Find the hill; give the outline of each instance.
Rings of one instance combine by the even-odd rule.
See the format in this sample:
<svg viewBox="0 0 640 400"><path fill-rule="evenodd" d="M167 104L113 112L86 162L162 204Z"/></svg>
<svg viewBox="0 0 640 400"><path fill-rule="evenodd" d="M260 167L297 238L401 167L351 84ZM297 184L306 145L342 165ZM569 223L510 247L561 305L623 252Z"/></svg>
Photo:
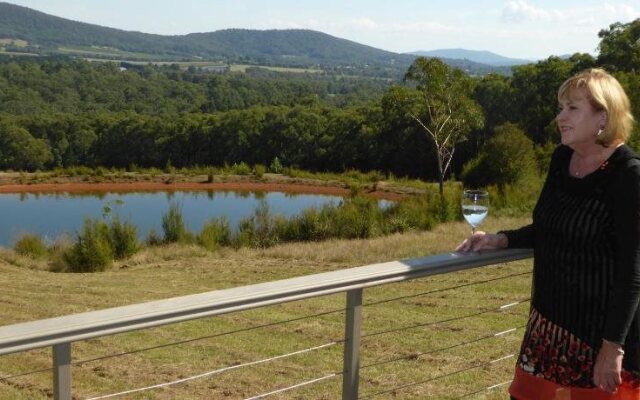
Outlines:
<svg viewBox="0 0 640 400"><path fill-rule="evenodd" d="M206 33L194 33L186 35L168 36L121 30L79 22L53 16L27 8L6 3L0 3L0 38L19 39L28 42L31 47L51 51L64 46L81 46L114 49L129 52L136 52L173 58L194 58L221 59L227 61L244 61L248 59L270 63L309 65L308 64L338 65L363 64L383 64L392 65L396 63L409 64L416 56L393 53L314 31L306 30L263 30L229 29Z"/></svg>
<svg viewBox="0 0 640 400"><path fill-rule="evenodd" d="M318 66L326 70L338 70L343 73L391 77L396 78L402 75L417 55L394 53L315 31L307 30L263 30L229 29L212 32L170 36L122 30L69 20L5 2L0 2L0 50L22 53L49 54L70 54L83 57L146 61L211 60L233 63L303 67ZM506 72L491 66L483 65L471 60L457 60L450 58L445 60L450 65L461 68L472 74L484 74L490 72Z"/></svg>
<svg viewBox="0 0 640 400"><path fill-rule="evenodd" d="M509 66L527 64L535 61L523 59L505 57L489 51L482 51L462 49L441 49L429 51L416 51L409 54L430 57L445 58L459 60L468 60L473 62L495 66Z"/></svg>

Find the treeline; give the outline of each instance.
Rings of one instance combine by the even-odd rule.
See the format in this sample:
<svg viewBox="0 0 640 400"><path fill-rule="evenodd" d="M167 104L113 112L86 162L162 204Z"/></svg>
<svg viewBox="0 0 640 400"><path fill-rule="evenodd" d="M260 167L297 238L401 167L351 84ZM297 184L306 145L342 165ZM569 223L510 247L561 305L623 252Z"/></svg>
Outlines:
<svg viewBox="0 0 640 400"><path fill-rule="evenodd" d="M276 156L283 165L316 171L342 171L349 169L390 171L400 176L411 175L418 170L427 170L425 163L429 161L429 143L422 133L410 127L410 121L393 121L392 111L376 106L341 108L313 105L292 106L260 106L211 114L169 114L158 116L135 113L42 114L34 116L5 116L0 123L0 168L19 170L49 169L58 166L66 167L79 165L127 168L132 166L164 168L168 164L178 167L233 164L240 163L270 165Z"/></svg>
<svg viewBox="0 0 640 400"><path fill-rule="evenodd" d="M437 177L436 158L432 142L410 114L421 101L420 94L403 82L389 88L369 83L358 90L358 81L326 80L308 75L303 77L249 76L230 74L210 76L191 71L145 67L142 71L121 73L114 64L66 63L41 63L34 61L11 61L0 65L0 108L3 112L0 125L0 169L30 170L79 165L127 168L132 165L147 167L219 165L241 163L269 165L277 157L283 165L318 171L371 170L433 180ZM576 54L567 59L552 57L538 63L515 67L511 77L492 75L471 79L470 101L479 105L485 123L464 134L466 140L457 145L452 172L458 177L469 160L486 166L488 161L477 159L489 148L519 151L526 149L525 155L503 159L531 160L538 170L543 170L558 135L554 121L557 110L557 88L572 74L587 67L604 66L618 78L631 98L634 115L640 117L640 50L635 44L640 37L640 19L628 24L615 24L601 32L600 55L596 58L586 54ZM358 100L340 102L333 99L354 94ZM520 143L506 148L502 143ZM403 93L414 93L405 99Z"/></svg>
<svg viewBox="0 0 640 400"><path fill-rule="evenodd" d="M309 73L272 73L254 68L245 73L211 74L194 67L182 71L177 64L166 66L137 66L125 70L114 63L91 63L86 61L56 60L7 59L0 63L0 112L16 115L30 115L55 112L76 113L101 111L114 112L129 111L143 114L206 113L262 105L295 105L301 102L321 102L329 105L342 106L358 103L381 97L388 85L389 81L361 78L351 78Z"/></svg>

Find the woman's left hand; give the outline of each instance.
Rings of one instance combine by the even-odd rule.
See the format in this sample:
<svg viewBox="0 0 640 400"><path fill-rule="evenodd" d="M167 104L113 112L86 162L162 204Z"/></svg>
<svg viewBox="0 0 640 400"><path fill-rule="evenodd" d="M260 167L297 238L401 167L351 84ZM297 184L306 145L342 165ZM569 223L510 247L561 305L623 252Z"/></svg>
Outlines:
<svg viewBox="0 0 640 400"><path fill-rule="evenodd" d="M619 345L603 340L603 343L598 354L594 367L594 372L593 381L595 385L606 392L613 393L617 391L618 387L621 383L621 378L622 362L624 353Z"/></svg>

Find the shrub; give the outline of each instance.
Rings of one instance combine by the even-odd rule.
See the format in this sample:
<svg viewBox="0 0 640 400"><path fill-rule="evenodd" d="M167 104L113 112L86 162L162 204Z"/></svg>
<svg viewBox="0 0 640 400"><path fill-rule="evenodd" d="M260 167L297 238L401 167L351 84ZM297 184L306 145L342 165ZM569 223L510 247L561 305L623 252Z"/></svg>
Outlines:
<svg viewBox="0 0 640 400"><path fill-rule="evenodd" d="M334 235L340 238L352 239L355 238L368 238L378 236L383 232L382 225L383 214L375 200L360 196L356 196L346 200L342 205L337 208L334 220L331 224L334 230Z"/></svg>
<svg viewBox="0 0 640 400"><path fill-rule="evenodd" d="M105 270L111 263L113 259L113 253L110 241L109 228L105 222L101 220L96 220L86 219L82 229L77 235L77 240L69 250L64 253L64 258L71 272L93 272Z"/></svg>
<svg viewBox="0 0 640 400"><path fill-rule="evenodd" d="M281 162L277 156L272 160L272 161L269 167L270 172L278 174L282 174L284 172L284 168Z"/></svg>
<svg viewBox="0 0 640 400"><path fill-rule="evenodd" d="M232 241L235 248L249 246L257 248L266 248L275 245L281 241L280 233L288 231L288 227L284 227L280 216L271 216L269 207L266 201L261 201L259 205L254 211L254 215L243 218L238 225L238 229Z"/></svg>
<svg viewBox="0 0 640 400"><path fill-rule="evenodd" d="M293 241L297 240L304 241L325 240L329 235L329 227L324 225L323 222L325 216L314 207L305 209L298 215L291 218L289 223L288 236L286 236L286 241Z"/></svg>
<svg viewBox="0 0 640 400"><path fill-rule="evenodd" d="M203 227L198 237L198 241L200 245L211 251L215 250L220 246L225 246L231 244L231 231L228 219L225 217L209 220Z"/></svg>
<svg viewBox="0 0 640 400"><path fill-rule="evenodd" d="M93 170L91 168L84 166L74 166L66 168L66 173L71 176L89 176L93 174Z"/></svg>
<svg viewBox="0 0 640 400"><path fill-rule="evenodd" d="M122 223L117 215L113 217L113 218L109 227L110 241L115 259L122 259L131 256L137 252L140 247L137 236L137 227L129 221Z"/></svg>
<svg viewBox="0 0 640 400"><path fill-rule="evenodd" d="M109 170L106 168L102 166L98 166L94 171L94 175L98 177L103 177L109 174Z"/></svg>
<svg viewBox="0 0 640 400"><path fill-rule="evenodd" d="M399 232L411 229L416 229L429 230L435 225L437 221L435 216L429 211L430 203L436 198L426 195L424 196L412 196L402 200L389 207L385 212L388 221L387 232Z"/></svg>
<svg viewBox="0 0 640 400"><path fill-rule="evenodd" d="M253 172L256 178L262 178L265 172L266 172L266 168L264 165L260 164L255 164Z"/></svg>
<svg viewBox="0 0 640 400"><path fill-rule="evenodd" d="M68 235L64 234L57 238L54 243L50 246L49 250L50 258L49 270L52 272L66 272L71 270L65 256L67 252L71 249L73 245L73 241Z"/></svg>
<svg viewBox="0 0 640 400"><path fill-rule="evenodd" d="M249 175L253 172L250 166L244 162L240 162L242 163L236 164L235 163L229 168L231 169L231 173L237 175Z"/></svg>
<svg viewBox="0 0 640 400"><path fill-rule="evenodd" d="M519 216L525 214L530 214L533 209L541 191L543 183L543 177L532 177L529 179L525 179L515 185L507 185L501 188L497 186L489 186L487 189L489 193L491 205L490 211L493 215L512 216Z"/></svg>
<svg viewBox="0 0 640 400"><path fill-rule="evenodd" d="M348 185L349 187L350 194L351 198L361 196L363 191L363 185L357 182L353 182Z"/></svg>
<svg viewBox="0 0 640 400"><path fill-rule="evenodd" d="M146 244L149 246L157 246L162 244L163 240L161 236L157 233L155 229L151 228L153 229L150 229L145 240Z"/></svg>
<svg viewBox="0 0 640 400"><path fill-rule="evenodd" d="M187 232L182 213L182 206L175 204L171 204L168 213L162 216L162 226L164 233L164 242L168 243L179 242L184 242L187 237Z"/></svg>
<svg viewBox="0 0 640 400"><path fill-rule="evenodd" d="M32 234L23 234L16 242L14 245L14 250L19 254L25 256L31 257L36 259L43 258L48 254L48 249L39 236Z"/></svg>
<svg viewBox="0 0 640 400"><path fill-rule="evenodd" d="M469 165L464 167L462 177L465 186L477 188L496 185L501 189L507 185L517 183L526 177L536 175L537 167L532 141L515 125L511 123L506 123L495 128L495 136L486 142L476 159L470 161Z"/></svg>
<svg viewBox="0 0 640 400"><path fill-rule="evenodd" d="M169 159L168 159L163 170L165 173L170 174L174 174L175 172L175 168L172 164L171 160Z"/></svg>

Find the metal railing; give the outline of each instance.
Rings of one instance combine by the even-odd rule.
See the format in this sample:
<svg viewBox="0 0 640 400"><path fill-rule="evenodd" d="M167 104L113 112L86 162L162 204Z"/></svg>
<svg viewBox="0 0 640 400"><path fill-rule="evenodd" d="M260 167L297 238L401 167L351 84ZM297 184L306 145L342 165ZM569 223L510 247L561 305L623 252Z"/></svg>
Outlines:
<svg viewBox="0 0 640 400"><path fill-rule="evenodd" d="M359 387L361 327L362 317L362 295L365 288L468 269L530 258L533 251L526 249L511 249L473 254L450 253L421 258L389 262L221 290L59 317L0 327L0 356L51 346L53 362L53 392L55 400L72 400L72 367L71 346L73 342L154 327L293 301L346 292L345 328L343 342L343 371L299 384L308 384L342 374L342 399L357 399ZM337 344L333 342L316 348ZM221 372L212 370L209 374Z"/></svg>

